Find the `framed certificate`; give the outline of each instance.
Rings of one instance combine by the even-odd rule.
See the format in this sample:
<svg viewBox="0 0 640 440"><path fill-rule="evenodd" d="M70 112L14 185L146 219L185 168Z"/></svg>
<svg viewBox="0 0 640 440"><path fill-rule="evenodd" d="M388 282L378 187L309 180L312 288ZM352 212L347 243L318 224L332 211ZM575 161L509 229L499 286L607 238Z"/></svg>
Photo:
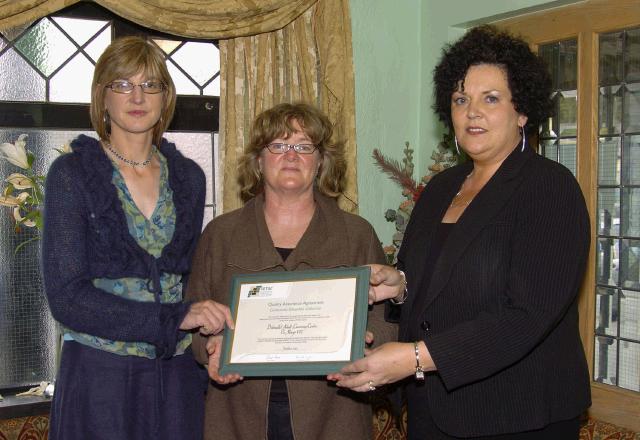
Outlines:
<svg viewBox="0 0 640 440"><path fill-rule="evenodd" d="M369 266L289 272L271 272L232 276L230 309L235 323L235 330L225 329L219 374L238 373L244 376L303 376L324 375L337 371L344 365L363 356L368 306Z"/></svg>

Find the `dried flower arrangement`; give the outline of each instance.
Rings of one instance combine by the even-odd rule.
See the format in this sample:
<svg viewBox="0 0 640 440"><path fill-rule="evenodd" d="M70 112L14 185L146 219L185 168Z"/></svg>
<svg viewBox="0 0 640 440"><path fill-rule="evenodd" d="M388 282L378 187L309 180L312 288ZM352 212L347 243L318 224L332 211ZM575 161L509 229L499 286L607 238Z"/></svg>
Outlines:
<svg viewBox="0 0 640 440"><path fill-rule="evenodd" d="M373 152L373 157L380 170L401 187L404 199L397 209L388 209L385 213L385 219L389 222L394 222L396 230L392 237L392 243L383 247L389 264L396 264L397 254L403 239L405 229L415 204L429 180L437 173L456 164L458 160L458 156L452 153L453 135L445 134L443 139L432 153L431 159L435 162L428 167L428 174L422 176L418 183L413 177L414 168L413 157L414 150L410 148L409 142L405 142L404 155L401 166L397 160L386 157L376 148Z"/></svg>

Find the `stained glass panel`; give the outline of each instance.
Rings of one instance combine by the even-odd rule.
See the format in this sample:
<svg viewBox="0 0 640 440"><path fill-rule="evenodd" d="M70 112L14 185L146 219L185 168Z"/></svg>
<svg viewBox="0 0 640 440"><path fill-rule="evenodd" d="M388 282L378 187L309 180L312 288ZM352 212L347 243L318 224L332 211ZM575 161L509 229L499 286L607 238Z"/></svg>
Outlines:
<svg viewBox="0 0 640 440"><path fill-rule="evenodd" d="M577 40L567 40L559 43L559 53L558 51L559 59L558 73L559 78L558 81L558 88L561 90L575 90L577 87Z"/></svg>
<svg viewBox="0 0 640 440"><path fill-rule="evenodd" d="M111 27L107 27L87 46L85 50L89 55L94 63L98 60L99 56L103 53L106 48L111 42Z"/></svg>
<svg viewBox="0 0 640 440"><path fill-rule="evenodd" d="M622 189L622 223L621 227L622 231L622 235L629 237L636 237L640 238L640 187L632 188L628 187Z"/></svg>
<svg viewBox="0 0 640 440"><path fill-rule="evenodd" d="M599 138L598 159L598 185L620 185L620 138L616 137L614 138Z"/></svg>
<svg viewBox="0 0 640 440"><path fill-rule="evenodd" d="M57 73L53 76L50 82L50 100L56 102L64 102L89 103L91 98L91 85L94 66L86 57L83 53L79 53Z"/></svg>
<svg viewBox="0 0 640 440"><path fill-rule="evenodd" d="M167 60L167 67L170 74L173 80L178 94L191 95L200 95L200 91L196 85L178 69L172 61Z"/></svg>
<svg viewBox="0 0 640 440"><path fill-rule="evenodd" d="M182 45L182 41L173 40L159 39L153 39L153 41L166 53L164 54L169 54L175 50L181 43Z"/></svg>
<svg viewBox="0 0 640 440"><path fill-rule="evenodd" d="M219 61L219 52L215 45L211 43L187 42L172 55L173 60L179 65L201 86L205 83L216 73L220 70Z"/></svg>
<svg viewBox="0 0 640 440"><path fill-rule="evenodd" d="M558 99L559 110L558 115L560 132L560 136L577 136L577 90L568 90L559 93Z"/></svg>
<svg viewBox="0 0 640 440"><path fill-rule="evenodd" d="M619 247L619 240L605 237L599 237L597 243L597 283L610 286L617 286L618 284Z"/></svg>
<svg viewBox="0 0 640 440"><path fill-rule="evenodd" d="M624 145L624 159L625 157L622 179L624 185L640 185L640 135L632 135L630 136L625 136Z"/></svg>
<svg viewBox="0 0 640 440"><path fill-rule="evenodd" d="M0 387L15 387L29 385L44 380L52 381L55 375L56 355L56 325L49 312L47 303L42 288L42 281L40 273L40 247L38 241L34 241L17 252L14 251L17 245L27 239L38 236L34 230L27 228L16 234L11 216L0 215L0 354ZM50 164L59 154L53 148L59 148L81 132L69 131L21 129L0 129L0 142L14 142L22 132L28 135L26 148L36 156L34 167L38 173L45 173ZM18 172L17 168L5 161L0 161L0 175L5 176L12 172Z"/></svg>
<svg viewBox="0 0 640 440"><path fill-rule="evenodd" d="M629 341L620 341L620 356L619 375L618 386L627 389L634 391L640 391L640 344Z"/></svg>
<svg viewBox="0 0 640 440"><path fill-rule="evenodd" d="M623 77L622 74L623 58L622 51L623 37L621 32L606 34L600 36L599 53L599 85L609 85L621 83Z"/></svg>
<svg viewBox="0 0 640 440"><path fill-rule="evenodd" d="M636 83L634 84L627 84L625 88L623 119L624 129L625 133L636 132L640 132L640 83Z"/></svg>
<svg viewBox="0 0 640 440"><path fill-rule="evenodd" d="M594 379L595 381L611 385L617 385L617 343L616 339L609 337L596 337L595 346Z"/></svg>
<svg viewBox="0 0 640 440"><path fill-rule="evenodd" d="M620 188L600 188L598 191L598 233L602 235L618 235L620 231Z"/></svg>
<svg viewBox="0 0 640 440"><path fill-rule="evenodd" d="M620 241L619 274L619 283L622 287L636 289L640 289L640 240L622 239Z"/></svg>
<svg viewBox="0 0 640 440"><path fill-rule="evenodd" d="M601 335L618 336L618 331L619 308L618 303L618 288L610 288L598 287L596 295L596 334Z"/></svg>
<svg viewBox="0 0 640 440"><path fill-rule="evenodd" d="M53 24L47 19L43 19L16 42L15 47L32 63L43 73L47 76L51 75L55 70L75 52L76 48L62 32Z"/></svg>
<svg viewBox="0 0 640 440"><path fill-rule="evenodd" d="M608 135L619 134L621 131L622 117L622 98L624 90L620 85L613 86L601 87L599 97L599 132L601 136Z"/></svg>
<svg viewBox="0 0 640 440"><path fill-rule="evenodd" d="M218 76L209 84L204 88L204 95L216 96L220 96L220 77Z"/></svg>
<svg viewBox="0 0 640 440"><path fill-rule="evenodd" d="M7 101L32 101L41 102L46 100L46 82L39 73L32 68L13 48L10 48L0 56L0 76L2 79L0 82L0 100ZM20 72L20 75L15 75L14 72Z"/></svg>
<svg viewBox="0 0 640 440"><path fill-rule="evenodd" d="M635 81L640 81L640 29L633 30L627 31L625 63L625 81L628 83Z"/></svg>
<svg viewBox="0 0 640 440"><path fill-rule="evenodd" d="M56 22L66 32L67 32L78 45L82 46L104 26L109 22L106 21L92 20L63 17L53 17L52 20Z"/></svg>
<svg viewBox="0 0 640 440"><path fill-rule="evenodd" d="M565 139L561 138L559 141L558 162L565 166L567 168L575 175L576 173L577 160L577 156L576 139L572 138Z"/></svg>

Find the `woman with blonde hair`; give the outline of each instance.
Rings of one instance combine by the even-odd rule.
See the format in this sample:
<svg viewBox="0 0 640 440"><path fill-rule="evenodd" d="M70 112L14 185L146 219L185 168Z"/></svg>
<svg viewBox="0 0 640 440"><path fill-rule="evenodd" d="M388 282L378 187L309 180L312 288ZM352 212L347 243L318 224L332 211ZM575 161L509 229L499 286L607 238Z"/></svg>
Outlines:
<svg viewBox="0 0 640 440"><path fill-rule="evenodd" d="M91 120L100 140L81 135L71 143L72 152L58 158L51 166L46 184L43 248L43 266L45 289L52 315L63 326L64 342L51 412L49 439L200 439L206 376L192 359L190 330L212 335L231 323L228 307L209 301L183 303L182 292L203 219L205 180L202 170L162 137L174 112L176 92L160 49L138 36L114 40L97 61L92 85Z"/></svg>

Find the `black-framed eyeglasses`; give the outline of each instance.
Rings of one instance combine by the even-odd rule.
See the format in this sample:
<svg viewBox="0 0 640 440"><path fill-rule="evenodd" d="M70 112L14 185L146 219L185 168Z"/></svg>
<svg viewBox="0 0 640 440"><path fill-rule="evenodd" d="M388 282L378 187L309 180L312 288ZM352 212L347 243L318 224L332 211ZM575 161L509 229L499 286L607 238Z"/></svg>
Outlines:
<svg viewBox="0 0 640 440"><path fill-rule="evenodd" d="M135 87L139 86L145 94L157 94L162 92L167 88L163 82L155 80L149 80L139 84L134 84L131 82L124 80L115 80L105 86L105 88L110 88L113 92L123 94L128 94L132 92Z"/></svg>
<svg viewBox="0 0 640 440"><path fill-rule="evenodd" d="M287 153L292 148L296 153L301 154L311 154L315 151L316 147L315 145L307 143L296 144L278 143L272 143L265 146L269 151L274 154L283 154Z"/></svg>

